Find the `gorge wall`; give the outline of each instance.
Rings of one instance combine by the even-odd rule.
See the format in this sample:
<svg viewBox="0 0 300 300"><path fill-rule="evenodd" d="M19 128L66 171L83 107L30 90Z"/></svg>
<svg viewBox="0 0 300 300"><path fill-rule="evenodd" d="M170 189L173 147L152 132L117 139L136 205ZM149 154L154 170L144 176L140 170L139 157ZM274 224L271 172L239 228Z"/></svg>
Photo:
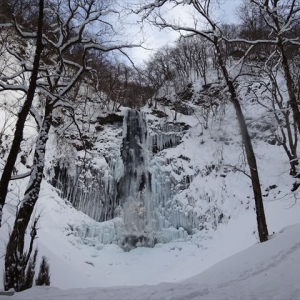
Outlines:
<svg viewBox="0 0 300 300"><path fill-rule="evenodd" d="M86 154L84 150L77 151L77 157L70 160L59 158L54 163L55 172L51 182L60 192L61 197L71 202L74 207L82 211L99 223L92 226L84 224L76 230L79 237L97 239L102 243L116 243L127 249L138 246L153 246L159 242L167 242L179 238L184 239L196 229L201 229L203 218L191 209L186 210L180 202L173 197L188 188L194 176L200 171L189 164L189 159L178 152L176 159L165 157L166 149L175 149L189 129L187 124L170 120L166 118L157 118L148 113L132 109L125 109L118 118L105 118L111 120L106 123L102 120L101 130L97 132L93 148ZM122 124L119 118L123 119Z"/></svg>

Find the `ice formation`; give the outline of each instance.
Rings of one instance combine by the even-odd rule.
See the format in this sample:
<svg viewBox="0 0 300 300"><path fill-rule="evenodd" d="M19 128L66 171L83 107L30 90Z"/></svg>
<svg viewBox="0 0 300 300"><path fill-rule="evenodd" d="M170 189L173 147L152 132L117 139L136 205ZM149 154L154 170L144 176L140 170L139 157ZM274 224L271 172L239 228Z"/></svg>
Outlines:
<svg viewBox="0 0 300 300"><path fill-rule="evenodd" d="M129 249L141 245L152 246L158 242L167 242L173 239L185 239L192 230L191 222L179 204L172 201L172 197L178 192L177 183L167 169L168 161L158 155L163 149L174 147L180 143L183 132L183 125L169 122L157 125L149 125L145 113L133 109L129 109L124 112L122 135L120 135L118 129L114 128L116 132L115 138L118 142L104 153L98 153L98 157L87 160L78 160L75 169L71 170L70 165L61 162L57 164L53 183L61 192L61 196L69 201L78 209L82 211L100 223L92 225L85 225L77 229L79 237L95 239L102 243L115 243L120 244ZM102 159L98 159L101 155L105 155Z"/></svg>

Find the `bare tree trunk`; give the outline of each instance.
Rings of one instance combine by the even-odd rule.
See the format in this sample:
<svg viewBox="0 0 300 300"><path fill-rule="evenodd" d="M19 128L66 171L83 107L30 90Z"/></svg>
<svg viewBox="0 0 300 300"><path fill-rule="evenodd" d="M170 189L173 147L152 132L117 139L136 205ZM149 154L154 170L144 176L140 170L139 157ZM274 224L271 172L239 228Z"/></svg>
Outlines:
<svg viewBox="0 0 300 300"><path fill-rule="evenodd" d="M209 12L210 0L190 0L188 4L192 5L195 9L197 13L205 19L211 27L210 34L206 31L199 31L193 28L169 24L161 17L158 22L155 20L156 24L163 28L168 28L175 29L177 31L185 31L194 35L196 34L210 41L214 45L215 51L215 55L213 61L214 65L217 69L219 79L219 68L220 68L230 93L231 97L230 97L235 109L241 132L243 142L245 146L248 164L250 169L251 178L256 208L256 213L259 237L261 242L268 241L268 232L264 210L262 195L255 154L253 150L252 144L245 120L239 101L235 87L226 67L224 58L225 54L221 51L220 36L217 35L218 30L217 26L210 17ZM146 17L148 17L150 13L158 7L162 7L167 1L158 2L156 1L141 8L139 12L146 11ZM175 6L183 3L175 1L174 0Z"/></svg>
<svg viewBox="0 0 300 300"><path fill-rule="evenodd" d="M51 127L53 106L47 100L45 111L45 115L41 129L37 139L32 170L29 182L26 189L22 203L18 211L12 232L9 239L5 257L5 278L4 287L6 291L12 288L16 288L19 278L19 269L18 267L24 256L24 244L25 234L36 203L38 199L43 176L45 157L46 145L48 138L48 134Z"/></svg>
<svg viewBox="0 0 300 300"><path fill-rule="evenodd" d="M294 85L287 57L280 37L278 44L278 48L280 49L282 60L282 64L284 72L284 75L287 86L289 97L290 102L293 113L294 122L297 124L298 131L300 134L300 113L294 88Z"/></svg>
<svg viewBox="0 0 300 300"><path fill-rule="evenodd" d="M279 0L273 1L257 1L251 0L260 10L263 19L265 23L270 29L273 35L275 32L277 42L276 46L280 53L284 75L288 91L289 99L291 106L294 121L297 125L298 133L300 133L300 113L299 108L297 102L297 98L296 93L294 87L293 77L291 72L287 55L288 51L285 47L283 36L288 26L290 31L297 29L297 27L294 27L296 23L295 22L293 26L293 21L290 21L294 18L299 18L299 5L298 1L287 1L285 5Z"/></svg>
<svg viewBox="0 0 300 300"><path fill-rule="evenodd" d="M259 176L257 167L256 158L253 149L251 140L240 104L235 94L235 91L229 88L231 95L231 99L235 108L236 113L241 131L243 141L245 148L246 154L251 176L252 186L255 202L257 223L260 242L268 241L268 230L265 216L264 207L261 189Z"/></svg>
<svg viewBox="0 0 300 300"><path fill-rule="evenodd" d="M252 186L255 202L257 223L260 242L264 242L268 240L268 230L265 215L262 195L259 176L257 166L255 154L253 150L251 139L248 130L242 110L237 96L236 90L226 68L225 63L223 59L219 45L218 39L214 38L214 43L216 50L219 64L225 79L231 96L231 100L234 106L239 124L241 132L242 138L245 148L246 154L251 176Z"/></svg>
<svg viewBox="0 0 300 300"><path fill-rule="evenodd" d="M26 99L21 110L18 115L18 119L16 125L13 142L5 165L3 171L0 182L0 227L2 220L2 213L8 191L8 186L18 154L23 137L24 126L34 98L36 87L36 83L39 69L41 54L43 50L42 36L43 26L43 18L44 0L39 0L39 13L38 24L37 41L35 55L31 77Z"/></svg>

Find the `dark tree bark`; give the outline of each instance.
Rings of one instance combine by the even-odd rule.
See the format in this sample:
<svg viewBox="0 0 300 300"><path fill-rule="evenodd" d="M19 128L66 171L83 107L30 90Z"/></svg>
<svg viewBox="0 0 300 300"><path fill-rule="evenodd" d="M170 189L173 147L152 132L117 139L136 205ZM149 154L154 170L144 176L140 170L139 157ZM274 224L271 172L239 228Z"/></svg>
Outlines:
<svg viewBox="0 0 300 300"><path fill-rule="evenodd" d="M293 118L296 124L298 129L298 133L300 133L300 113L294 88L294 84L290 69L289 64L281 38L279 36L278 47L281 53L282 61L282 66L284 71L284 75L288 91L291 107L293 114Z"/></svg>
<svg viewBox="0 0 300 300"><path fill-rule="evenodd" d="M3 209L8 191L8 187L9 183L18 154L23 137L23 132L25 123L31 107L34 97L37 84L37 80L39 69L41 54L43 50L42 34L43 32L43 20L44 0L39 0L39 11L38 24L37 37L36 48L32 72L29 86L27 94L26 99L20 112L19 113L13 140L7 160L5 165L3 171L0 182L0 225L1 227Z"/></svg>
<svg viewBox="0 0 300 300"><path fill-rule="evenodd" d="M206 20L211 30L199 30L195 28L175 25L168 23L161 17L155 18L155 23L162 28L170 28L180 32L184 31L190 34L200 36L209 41L213 44L215 50L216 62L222 73L226 82L230 95L230 99L234 106L241 131L242 139L244 144L251 177L256 209L256 215L260 242L264 242L268 240L268 230L265 215L262 195L256 159L251 140L244 117L233 81L228 72L226 65L225 56L226 54L221 46L221 39L222 37L219 29L214 21L210 17L209 9L211 1L209 0L190 0L188 5L192 5L199 16ZM145 17L148 17L158 7L162 7L168 1L166 0L153 2L144 6L137 11L138 13L145 12ZM177 1L169 0L168 2L174 3L176 7L179 3Z"/></svg>
<svg viewBox="0 0 300 300"><path fill-rule="evenodd" d="M90 69L86 64L86 60L89 50L94 50L107 52L127 48L136 47L133 45L117 45L108 47L99 43L94 43L90 38L90 34L84 30L96 21L111 10L98 6L97 1L79 1L77 5L73 6L73 0L68 0L68 7L70 11L66 14L60 15L60 8L56 11L51 11L50 15L54 17L53 27L50 36L43 35L44 42L54 49L57 54L56 59L56 67L49 73L45 67L41 73L45 73L47 80L47 86L43 86L41 90L47 93L44 117L36 143L34 155L33 165L31 169L30 179L21 204L17 213L14 225L7 247L5 259L5 274L4 285L6 290L16 287L18 288L18 278L20 262L24 257L24 243L26 231L29 223L36 203L38 199L42 181L45 161L46 144L48 139L48 134L51 127L53 109L59 106L64 106L65 97L80 79L84 72ZM78 46L81 51L73 60L70 60L73 55L72 49ZM74 30L74 25L73 21L81 25L76 37L73 36ZM72 108L72 104L67 102L65 107ZM39 17L39 21L42 22L42 13ZM86 35L87 33L89 37L87 40ZM40 0L42 4L44 0ZM69 14L69 18L65 16Z"/></svg>
<svg viewBox="0 0 300 300"><path fill-rule="evenodd" d="M12 288L18 290L18 285L20 273L20 262L22 262L24 258L24 245L25 233L35 206L39 196L40 188L43 176L45 157L46 145L48 138L48 134L51 127L53 106L49 101L47 101L44 120L39 134L37 139L32 170L29 182L26 189L22 203L18 211L12 232L7 246L5 258L5 278L4 287L6 291Z"/></svg>
<svg viewBox="0 0 300 300"><path fill-rule="evenodd" d="M300 133L300 113L294 88L294 84L290 68L286 50L283 41L282 37L280 33L282 29L282 26L280 21L280 17L278 11L279 5L279 1L273 1L273 12L271 13L268 6L268 2L266 8L268 13L273 20L274 24L276 28L277 38L277 47L280 52L282 60L282 66L284 71L284 75L288 91L291 108L293 112L293 116L294 120L297 125L298 129L298 133ZM293 13L296 13L297 9L296 1L292 1L289 8L290 11L286 18L286 23L292 17Z"/></svg>
<svg viewBox="0 0 300 300"><path fill-rule="evenodd" d="M218 38L216 36L213 41L215 46L218 62L221 69L227 85L231 98L231 102L233 103L239 124L244 145L246 153L247 160L249 167L251 176L252 186L255 202L257 223L260 242L264 242L268 240L268 230L265 216L263 200L260 183L255 154L253 148L251 140L245 120L239 101L235 87L229 75L223 59L221 50L219 44Z"/></svg>
<svg viewBox="0 0 300 300"><path fill-rule="evenodd" d="M288 2L284 5L281 1L277 0L269 2L270 1L259 1L251 0L259 9L266 25L270 28L272 34L276 33L276 46L280 54L282 61L282 66L286 83L294 121L297 125L298 133L300 133L300 111L298 106L296 93L294 88L294 84L292 72L291 73L288 57L288 51L286 47L291 41L285 38L286 31L286 27L290 28L289 31L296 30L297 33L297 27L296 23L291 20L295 19L295 20L299 19L299 5L298 1L293 0ZM290 39L292 40L296 37L295 36ZM266 41L265 44L269 44ZM282 11L285 9L287 11ZM298 34L296 36L298 39Z"/></svg>

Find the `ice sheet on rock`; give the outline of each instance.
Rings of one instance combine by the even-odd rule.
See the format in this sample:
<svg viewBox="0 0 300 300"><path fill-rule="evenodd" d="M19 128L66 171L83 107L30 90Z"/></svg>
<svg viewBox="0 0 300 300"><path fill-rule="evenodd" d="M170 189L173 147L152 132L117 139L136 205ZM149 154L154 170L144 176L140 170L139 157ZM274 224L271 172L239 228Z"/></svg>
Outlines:
<svg viewBox="0 0 300 300"><path fill-rule="evenodd" d="M170 174L166 171L161 172L161 168L165 163L161 158L154 155L153 150L153 136L157 137L156 141L170 142L174 138L173 146L177 146L177 142L181 140L182 126L171 123L168 123L161 126L154 136L152 128L149 127L146 121L146 116L141 112L134 110L128 110L124 120L124 130L127 134L124 136L121 154L123 159L124 167L124 176L120 181L119 185L120 203L123 208L124 218L124 222L127 236L125 241L128 247L135 246L135 243L152 246L159 241L170 241L171 239L186 238L187 232L191 233L191 227L181 206L172 201L173 192L177 191L170 180ZM166 142L157 147L162 149L166 147ZM165 139L161 136L167 136L172 138Z"/></svg>
<svg viewBox="0 0 300 300"><path fill-rule="evenodd" d="M96 224L92 224L84 223L80 226L75 229L74 234L84 240L94 245L97 244L110 244L114 243L119 245L123 239L125 230L124 223L122 218L117 217L110 221L100 222Z"/></svg>
<svg viewBox="0 0 300 300"><path fill-rule="evenodd" d="M175 194L189 186L192 177L181 170L181 166L177 166L175 162L164 157L162 150L177 146L181 141L184 131L184 125L179 123L167 122L154 126L149 126L146 114L138 110L128 109L123 111L124 116L122 134L117 130L113 137L112 131L104 129L99 136L98 152L88 159L83 157L77 159L75 167L71 167L69 163L62 162L56 166L55 176L53 181L55 186L61 191L61 196L67 199L77 208L96 220L102 222L111 220L117 217L122 219L124 223L115 222L92 229L89 225L78 230L78 236L83 239L97 239L102 243L118 243L128 249L138 246L152 246L157 242L169 241L173 239L185 239L192 230L191 223L181 203L172 201ZM115 226L121 226L117 235ZM173 166L175 170L169 171L169 165Z"/></svg>
<svg viewBox="0 0 300 300"><path fill-rule="evenodd" d="M108 128L112 131L106 136L112 141L108 149L102 148L101 142L98 151L93 157L77 157L75 165L61 160L55 165L55 175L52 181L53 185L61 191L61 197L68 200L78 209L82 211L97 221L106 221L115 217L115 212L118 206L117 189L118 180L122 177L124 170L123 163L120 154L120 143L121 138L118 130L111 130L113 128Z"/></svg>
<svg viewBox="0 0 300 300"><path fill-rule="evenodd" d="M180 144L182 137L183 129L184 129L182 125L171 122L167 122L157 126L152 126L151 128L151 132L149 135L149 143L153 153L156 153L165 149L174 147Z"/></svg>

